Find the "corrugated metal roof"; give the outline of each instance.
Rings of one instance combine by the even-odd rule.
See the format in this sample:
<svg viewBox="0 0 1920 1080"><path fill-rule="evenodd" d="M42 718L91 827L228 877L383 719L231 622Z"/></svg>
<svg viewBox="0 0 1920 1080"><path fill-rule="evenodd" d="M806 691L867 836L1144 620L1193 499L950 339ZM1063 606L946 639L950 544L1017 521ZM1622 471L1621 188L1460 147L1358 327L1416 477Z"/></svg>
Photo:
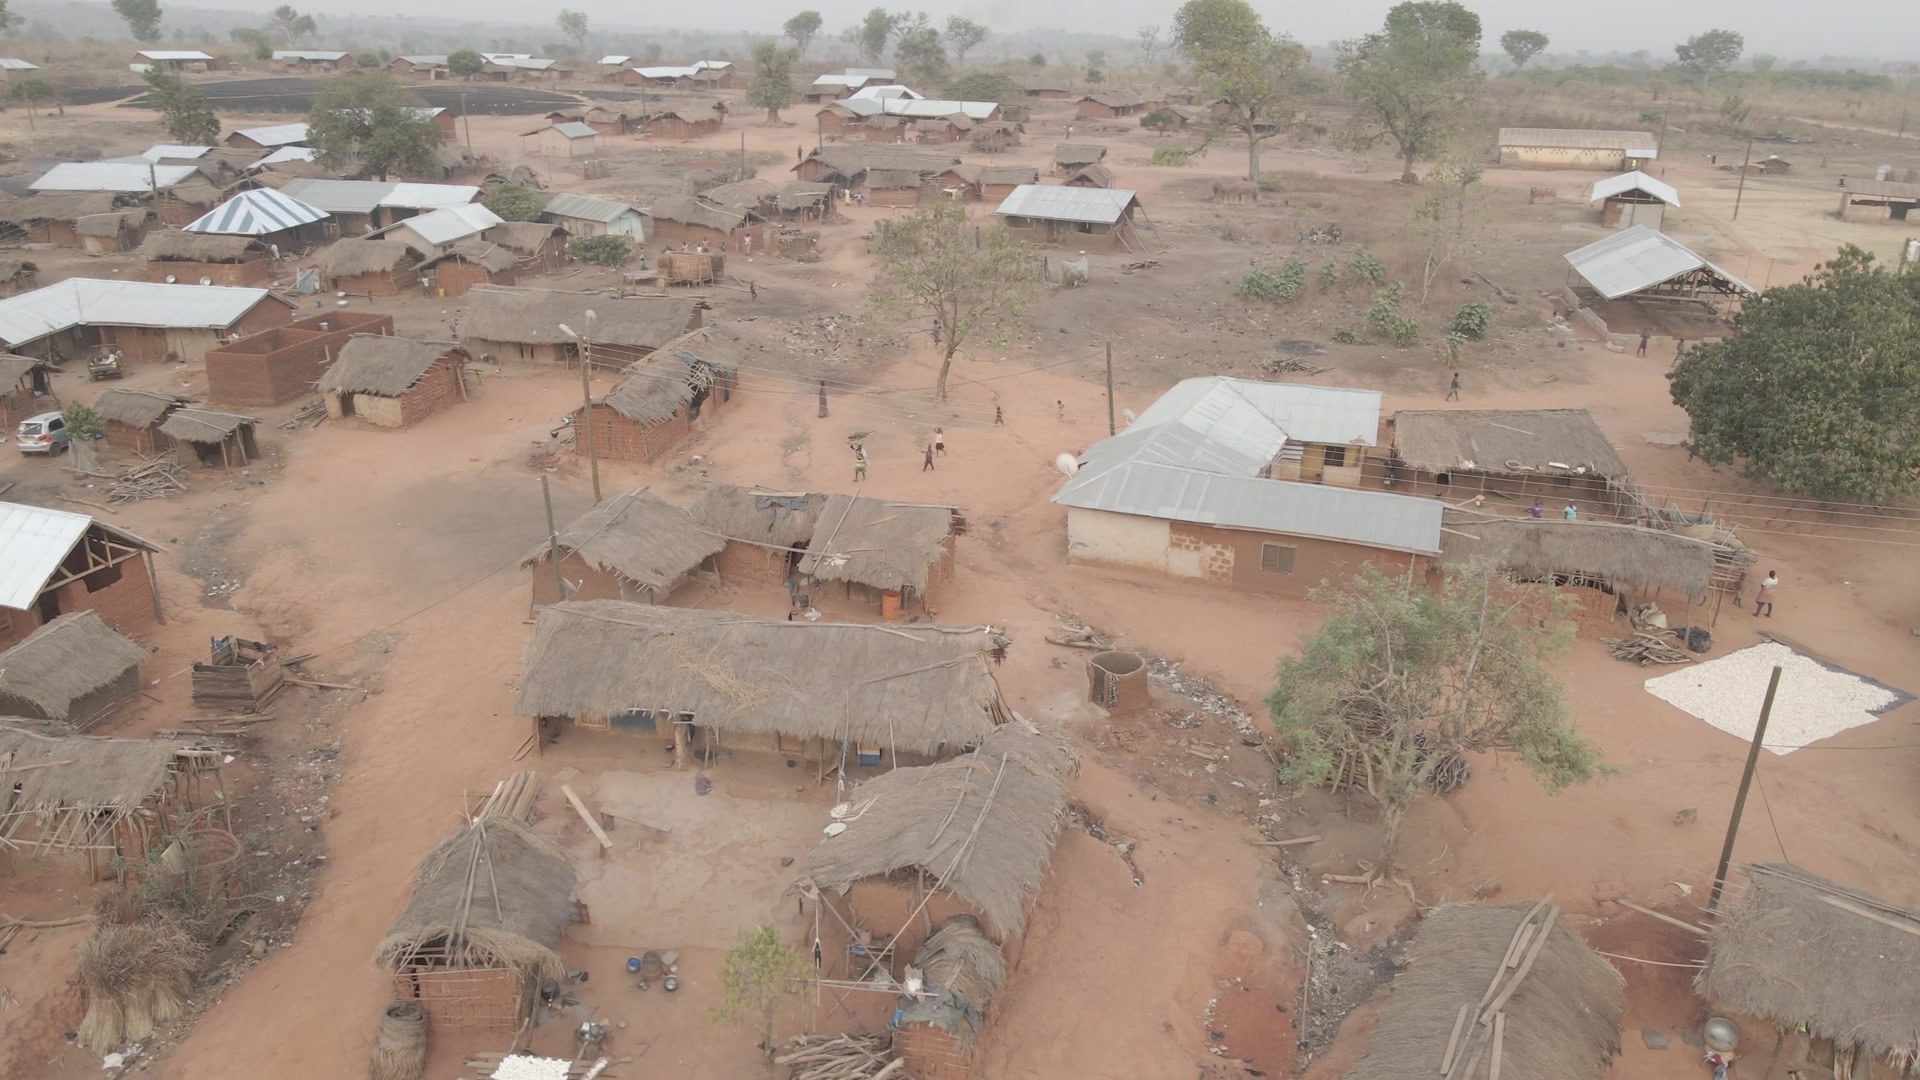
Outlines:
<svg viewBox="0 0 1920 1080"><path fill-rule="evenodd" d="M80 325L135 326L161 328L228 328L272 294L267 289L73 278L0 301L0 340L13 347Z"/></svg>
<svg viewBox="0 0 1920 1080"><path fill-rule="evenodd" d="M903 85L894 84L869 85L854 93L848 100L857 101L912 100L922 99L923 95Z"/></svg>
<svg viewBox="0 0 1920 1080"><path fill-rule="evenodd" d="M1741 291L1751 294L1757 290L1664 234L1644 225L1637 225L1567 254L1566 260L1577 274L1600 295L1610 300L1626 296L1695 270L1708 269Z"/></svg>
<svg viewBox="0 0 1920 1080"><path fill-rule="evenodd" d="M309 61L336 62L346 59L350 54L345 52L306 50L277 50L272 53L272 60L305 60Z"/></svg>
<svg viewBox="0 0 1920 1080"><path fill-rule="evenodd" d="M1500 128L1497 141L1501 147L1513 146L1573 149L1617 149L1630 156L1652 158L1656 142L1652 133L1643 131L1587 129L1515 128Z"/></svg>
<svg viewBox="0 0 1920 1080"><path fill-rule="evenodd" d="M1222 406L1208 402L1234 401L1242 404L1287 438L1300 442L1371 446L1377 442L1382 396L1378 391L1211 376L1185 379L1178 383L1135 419L1127 431L1181 421L1203 406L1213 414L1226 415ZM1271 457L1270 451L1255 467L1264 466Z"/></svg>
<svg viewBox="0 0 1920 1080"><path fill-rule="evenodd" d="M1059 185L1024 184L1014 189L995 211L998 215L1051 220L1106 224L1118 223L1137 194L1128 189L1070 187Z"/></svg>
<svg viewBox="0 0 1920 1080"><path fill-rule="evenodd" d="M308 125L302 122L238 129L233 134L243 136L264 147L275 147L303 143L307 140L309 133Z"/></svg>
<svg viewBox="0 0 1920 1080"><path fill-rule="evenodd" d="M1920 185L1884 181L1868 178L1857 178L1841 177L1837 189L1854 194L1875 197L1889 197L1899 199L1920 199Z"/></svg>
<svg viewBox="0 0 1920 1080"><path fill-rule="evenodd" d="M443 246L503 223L502 219L481 204L467 204L435 210L406 220L391 228L410 230L424 241L435 246Z"/></svg>
<svg viewBox="0 0 1920 1080"><path fill-rule="evenodd" d="M0 69L9 70L40 70L39 66L19 58L4 57L0 59Z"/></svg>
<svg viewBox="0 0 1920 1080"><path fill-rule="evenodd" d="M318 157L319 151L309 147L293 146L283 146L273 151L248 167L254 169L290 161L313 161Z"/></svg>
<svg viewBox="0 0 1920 1080"><path fill-rule="evenodd" d="M636 67L631 69L645 78L654 79L673 79L690 77L698 70L689 66L652 66L650 67Z"/></svg>
<svg viewBox="0 0 1920 1080"><path fill-rule="evenodd" d="M229 235L260 236L303 225L326 220L328 214L281 191L263 188L241 193L183 228L187 232Z"/></svg>
<svg viewBox="0 0 1920 1080"><path fill-rule="evenodd" d="M700 60L694 62L693 67L697 70L725 70L734 66L731 61L721 60Z"/></svg>
<svg viewBox="0 0 1920 1080"><path fill-rule="evenodd" d="M894 80L897 76L896 69L849 67L842 70L845 75L862 77L868 79Z"/></svg>
<svg viewBox="0 0 1920 1080"><path fill-rule="evenodd" d="M415 55L404 55L397 58L418 66L445 66L448 61L448 54L417 54Z"/></svg>
<svg viewBox="0 0 1920 1080"><path fill-rule="evenodd" d="M570 139L592 138L598 133L595 129L582 122L573 121L552 125L551 129Z"/></svg>
<svg viewBox="0 0 1920 1080"><path fill-rule="evenodd" d="M289 181L280 190L304 203L332 214L369 214L379 207L396 185L392 183L303 177Z"/></svg>
<svg viewBox="0 0 1920 1080"><path fill-rule="evenodd" d="M1595 183L1590 194L1590 203L1613 197L1630 191L1639 190L1677 208L1681 206L1677 193L1673 187L1640 171L1636 170L1599 181Z"/></svg>
<svg viewBox="0 0 1920 1080"><path fill-rule="evenodd" d="M628 204L610 200L570 193L556 193L549 198L543 209L547 215L610 223L629 213L640 213L636 208Z"/></svg>
<svg viewBox="0 0 1920 1080"><path fill-rule="evenodd" d="M502 56L492 58L490 62L503 67L536 70L547 70L555 68L558 64L558 60L547 58L536 58L525 56Z"/></svg>
<svg viewBox="0 0 1920 1080"><path fill-rule="evenodd" d="M148 162L158 162L171 159L176 160L196 159L212 152L216 147L172 144L156 144L138 156Z"/></svg>
<svg viewBox="0 0 1920 1080"><path fill-rule="evenodd" d="M480 195L480 190L477 186L402 182L391 185L392 191L383 197L379 205L398 208L429 209L463 205L474 202Z"/></svg>
<svg viewBox="0 0 1920 1080"><path fill-rule="evenodd" d="M152 60L169 61L210 61L215 58L204 52L196 50L143 50L136 52L136 56Z"/></svg>
<svg viewBox="0 0 1920 1080"><path fill-rule="evenodd" d="M92 519L85 515L0 501L0 607L22 610L30 609L35 600L67 555L84 535Z"/></svg>
<svg viewBox="0 0 1920 1080"><path fill-rule="evenodd" d="M849 87L860 87L867 81L867 77L861 76L824 74L817 77L812 85L816 87L828 87L832 86Z"/></svg>
<svg viewBox="0 0 1920 1080"><path fill-rule="evenodd" d="M524 59L531 58L532 54L526 53L483 52L479 54L485 61L497 61L501 59Z"/></svg>
<svg viewBox="0 0 1920 1080"><path fill-rule="evenodd" d="M623 55L609 55L601 57L598 63L604 66L623 66L633 59L633 56Z"/></svg>
<svg viewBox="0 0 1920 1080"><path fill-rule="evenodd" d="M90 191L123 192L152 192L155 181L163 189L184 181L198 171L193 166L98 162L86 163L73 162L57 165L28 186L35 191L81 192Z"/></svg>

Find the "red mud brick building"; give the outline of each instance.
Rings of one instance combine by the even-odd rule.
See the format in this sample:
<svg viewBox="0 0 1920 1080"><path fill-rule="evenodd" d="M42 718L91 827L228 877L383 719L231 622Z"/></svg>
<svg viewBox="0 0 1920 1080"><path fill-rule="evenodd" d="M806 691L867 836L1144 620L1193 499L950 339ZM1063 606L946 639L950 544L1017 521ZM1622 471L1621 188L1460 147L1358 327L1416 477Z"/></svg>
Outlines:
<svg viewBox="0 0 1920 1080"><path fill-rule="evenodd" d="M417 341L389 335L363 334L351 337L317 384L330 419L354 417L380 428L403 428L468 398L462 366L471 358L463 346L446 342Z"/></svg>
<svg viewBox="0 0 1920 1080"><path fill-rule="evenodd" d="M313 394L315 385L353 335L393 334L394 325L392 315L337 310L303 319L240 339L205 354L210 399L225 405L253 407L272 406Z"/></svg>

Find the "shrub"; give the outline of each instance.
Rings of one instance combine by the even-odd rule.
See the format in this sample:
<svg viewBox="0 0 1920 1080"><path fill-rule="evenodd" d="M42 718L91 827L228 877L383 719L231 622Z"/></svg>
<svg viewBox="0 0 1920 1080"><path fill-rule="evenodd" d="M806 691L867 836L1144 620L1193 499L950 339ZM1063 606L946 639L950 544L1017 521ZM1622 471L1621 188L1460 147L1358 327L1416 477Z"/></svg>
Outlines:
<svg viewBox="0 0 1920 1080"><path fill-rule="evenodd" d="M1343 344L1356 344L1360 341L1358 335L1349 327L1341 326L1334 329L1332 337L1335 342Z"/></svg>
<svg viewBox="0 0 1920 1080"><path fill-rule="evenodd" d="M1373 286L1385 286L1387 282L1386 270L1379 259L1363 248L1357 248L1348 265L1349 273L1355 278Z"/></svg>
<svg viewBox="0 0 1920 1080"><path fill-rule="evenodd" d="M1162 132L1173 129L1178 126L1178 121L1173 113L1165 109L1157 109L1142 116L1140 123L1143 128Z"/></svg>
<svg viewBox="0 0 1920 1080"><path fill-rule="evenodd" d="M568 245L567 254L576 261L608 267L618 267L625 263L630 253L632 245L629 238L619 235L601 235L575 240Z"/></svg>
<svg viewBox="0 0 1920 1080"><path fill-rule="evenodd" d="M1190 163L1192 151L1188 146L1163 146L1155 148L1152 157L1152 164L1158 166L1184 167Z"/></svg>
<svg viewBox="0 0 1920 1080"><path fill-rule="evenodd" d="M1329 290L1337 286L1340 280L1340 270L1337 264L1330 260L1323 263L1319 273L1318 284L1322 290Z"/></svg>
<svg viewBox="0 0 1920 1080"><path fill-rule="evenodd" d="M495 183L487 186L480 201L483 205L505 221L537 221L544 210L548 198L541 192L522 185L503 183Z"/></svg>
<svg viewBox="0 0 1920 1080"><path fill-rule="evenodd" d="M71 439L83 439L96 437L104 432L104 420L99 413L87 404L80 402L72 402L61 411Z"/></svg>
<svg viewBox="0 0 1920 1080"><path fill-rule="evenodd" d="M1493 312L1490 303L1484 300L1474 300L1460 307L1448 322L1448 332L1468 340L1477 341L1483 340L1492 323Z"/></svg>
<svg viewBox="0 0 1920 1080"><path fill-rule="evenodd" d="M1278 177L1270 175L1262 175L1257 182L1258 191L1268 193L1276 193L1283 190L1283 184Z"/></svg>
<svg viewBox="0 0 1920 1080"><path fill-rule="evenodd" d="M1258 268L1248 272L1236 286L1236 293L1245 297L1276 303L1288 302L1297 297L1307 282L1307 268L1305 263L1297 259L1290 259L1277 270Z"/></svg>
<svg viewBox="0 0 1920 1080"><path fill-rule="evenodd" d="M1365 315L1365 326L1370 334L1388 340L1398 347L1404 347L1413 343L1418 337L1418 322L1400 313L1403 286L1398 282L1390 282L1376 294Z"/></svg>

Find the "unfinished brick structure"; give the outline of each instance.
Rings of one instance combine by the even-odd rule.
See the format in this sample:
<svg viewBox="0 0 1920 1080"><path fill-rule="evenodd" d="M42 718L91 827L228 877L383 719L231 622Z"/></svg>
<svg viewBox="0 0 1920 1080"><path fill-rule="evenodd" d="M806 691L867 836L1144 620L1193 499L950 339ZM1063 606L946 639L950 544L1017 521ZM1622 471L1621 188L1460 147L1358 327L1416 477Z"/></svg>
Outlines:
<svg viewBox="0 0 1920 1080"><path fill-rule="evenodd" d="M339 311L311 317L237 340L205 354L210 396L216 403L240 406L271 406L312 394L316 383L355 334L393 334L394 326L392 315Z"/></svg>

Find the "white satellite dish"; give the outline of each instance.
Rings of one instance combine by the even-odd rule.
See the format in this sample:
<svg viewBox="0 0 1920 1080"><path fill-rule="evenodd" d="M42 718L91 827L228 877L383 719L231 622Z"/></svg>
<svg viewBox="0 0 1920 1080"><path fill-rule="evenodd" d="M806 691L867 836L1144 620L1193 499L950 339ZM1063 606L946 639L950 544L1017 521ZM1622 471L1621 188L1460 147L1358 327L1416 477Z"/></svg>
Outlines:
<svg viewBox="0 0 1920 1080"><path fill-rule="evenodd" d="M176 275L168 274L165 278L165 283L170 283L168 284L176 283Z"/></svg>
<svg viewBox="0 0 1920 1080"><path fill-rule="evenodd" d="M823 830L825 834L830 837L839 835L845 832L848 827L844 822L835 821L827 825Z"/></svg>
<svg viewBox="0 0 1920 1080"><path fill-rule="evenodd" d="M211 278L203 276L199 279L199 284L203 286L209 286L213 284Z"/></svg>

